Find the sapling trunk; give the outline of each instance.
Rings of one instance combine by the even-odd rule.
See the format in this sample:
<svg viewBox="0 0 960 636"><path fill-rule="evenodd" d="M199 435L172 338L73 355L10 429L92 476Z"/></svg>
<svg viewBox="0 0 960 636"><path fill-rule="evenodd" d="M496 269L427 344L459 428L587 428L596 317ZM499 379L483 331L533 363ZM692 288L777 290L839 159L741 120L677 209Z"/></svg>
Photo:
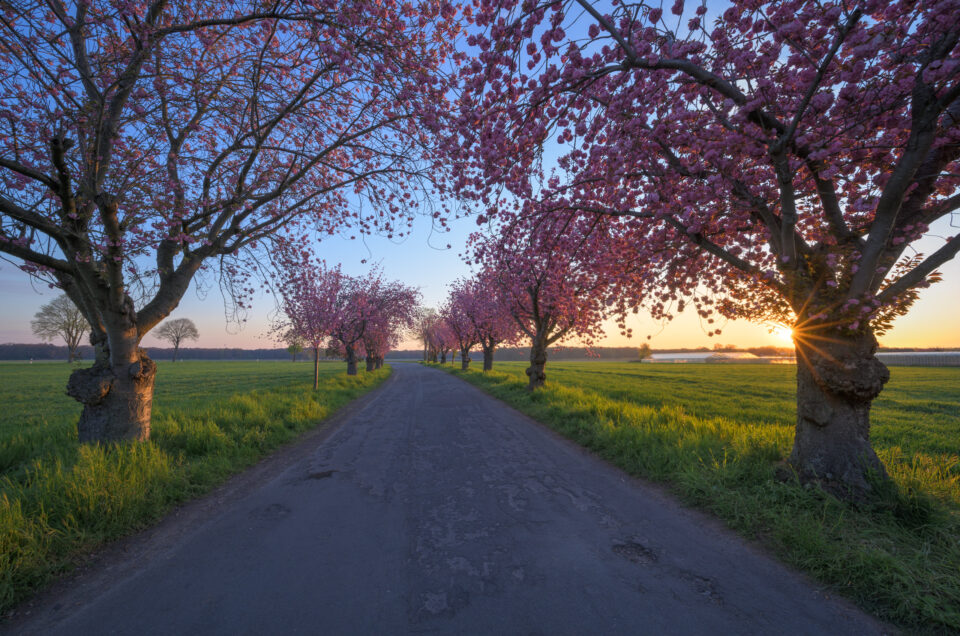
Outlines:
<svg viewBox="0 0 960 636"><path fill-rule="evenodd" d="M314 390L319 390L319 347L313 347L314 369Z"/></svg>
<svg viewBox="0 0 960 636"><path fill-rule="evenodd" d="M795 439L789 462L797 472L802 482L816 482L826 490L842 498L860 500L871 492L871 481L884 480L887 476L884 466L871 446L869 413L873 400L879 395L889 378L889 370L874 356L878 344L872 334L848 338L832 334L812 342L798 338L796 343L797 363L797 418Z"/></svg>

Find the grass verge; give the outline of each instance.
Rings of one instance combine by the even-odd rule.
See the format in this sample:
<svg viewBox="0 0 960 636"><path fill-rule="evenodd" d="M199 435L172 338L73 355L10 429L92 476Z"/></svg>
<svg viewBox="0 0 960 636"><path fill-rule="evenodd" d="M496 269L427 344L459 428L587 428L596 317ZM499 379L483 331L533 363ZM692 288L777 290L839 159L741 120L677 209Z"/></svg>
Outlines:
<svg viewBox="0 0 960 636"><path fill-rule="evenodd" d="M348 378L341 364L324 365L319 392L311 389L312 366L285 363L159 363L151 442L102 446L78 445L74 426L80 405L63 395L69 365L3 365L0 369L0 396L4 405L0 421L0 616L54 576L69 570L88 552L110 541L151 525L177 504L204 493L304 431L313 428L338 409L381 383L389 376L389 368Z"/></svg>
<svg viewBox="0 0 960 636"><path fill-rule="evenodd" d="M960 432L956 370L894 370L886 402L878 402L874 415L876 448L900 489L888 491L871 506L850 506L818 490L776 480L775 469L791 450L795 406L779 403L792 396L792 368L706 366L660 369L645 365L594 363L554 364L545 389L528 394L522 364L497 364L507 371L479 372L444 368L587 448L628 473L666 484L684 501L714 513L740 534L765 544L784 560L883 619L912 631L938 633L960 631L960 470L956 441ZM705 388L728 382L730 393L709 398ZM908 396L922 391L921 384L930 390L929 399L911 401ZM779 409L764 412L765 401ZM912 392L897 384L917 384ZM912 436L909 422L918 425Z"/></svg>

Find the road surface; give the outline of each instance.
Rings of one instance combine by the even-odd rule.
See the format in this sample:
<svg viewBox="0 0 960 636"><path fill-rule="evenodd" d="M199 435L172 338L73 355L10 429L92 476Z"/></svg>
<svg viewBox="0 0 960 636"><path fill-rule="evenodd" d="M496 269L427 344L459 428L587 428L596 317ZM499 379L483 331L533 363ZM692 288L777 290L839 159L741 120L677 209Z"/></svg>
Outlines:
<svg viewBox="0 0 960 636"><path fill-rule="evenodd" d="M414 364L396 364L390 381L339 418L332 432L311 437L165 522L46 594L5 628L21 633L70 634L737 634L866 634L883 632L884 626L823 592L702 514L682 508L658 489L634 480L453 376Z"/></svg>

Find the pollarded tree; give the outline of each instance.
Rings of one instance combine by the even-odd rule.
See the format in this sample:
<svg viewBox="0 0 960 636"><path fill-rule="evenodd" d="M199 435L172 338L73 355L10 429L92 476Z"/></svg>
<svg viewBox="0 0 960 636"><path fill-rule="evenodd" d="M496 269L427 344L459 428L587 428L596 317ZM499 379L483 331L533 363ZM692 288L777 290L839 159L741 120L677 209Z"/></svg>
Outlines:
<svg viewBox="0 0 960 636"><path fill-rule="evenodd" d="M796 434L790 462L804 480L816 480L840 495L860 496L869 491L869 475L886 476L869 440L869 409L890 375L875 356L876 338L915 301L919 290L938 278L936 270L960 251L960 236L953 232L927 256L912 247L936 221L960 209L960 22L956 0L897 1L735 0L708 26L706 3L686 12L681 0L665 16L659 3L626 2L601 10L587 0L547 3L492 0L482 3L471 40L484 54L466 70L459 133L462 184L490 197L494 184L503 184L521 196L531 196L543 144L561 143L559 171L539 196L548 207L632 218L635 250L672 274L652 310L666 316L675 301L693 299L702 315L718 310L727 316L792 323L798 357ZM575 40L566 33L588 33Z"/></svg>
<svg viewBox="0 0 960 636"><path fill-rule="evenodd" d="M181 343L185 340L197 340L200 334L192 320L185 318L181 318L167 321L160 325L155 332L155 336L160 339L170 342L174 348L172 361L176 362Z"/></svg>
<svg viewBox="0 0 960 636"><path fill-rule="evenodd" d="M77 356L77 350L85 333L89 333L90 327L83 314L66 295L62 294L51 301L42 305L31 322L31 327L34 334L45 341L51 341L56 338L62 338L68 349L68 363L72 363Z"/></svg>
<svg viewBox="0 0 960 636"><path fill-rule="evenodd" d="M176 307L195 275L210 259L217 259L225 286L246 297L252 250L278 233L332 232L349 226L360 232L400 233L418 198L408 185L421 174L431 141L417 120L424 108L444 99L445 87L435 78L456 29L451 6L443 0L398 3L229 0L222 2L153 1L61 3L29 0L4 4L0 40L0 251L22 262L21 268L62 288L88 318L98 353L94 368L73 373L67 391L85 405L78 427L81 441L148 438L155 366L139 347L141 339ZM374 207L354 205L366 197Z"/></svg>

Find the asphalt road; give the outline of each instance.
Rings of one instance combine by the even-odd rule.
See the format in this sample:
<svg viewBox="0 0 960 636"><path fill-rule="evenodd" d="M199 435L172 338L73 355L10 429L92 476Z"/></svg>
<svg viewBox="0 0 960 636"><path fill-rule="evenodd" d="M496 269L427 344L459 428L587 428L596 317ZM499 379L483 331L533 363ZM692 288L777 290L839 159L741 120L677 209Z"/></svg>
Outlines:
<svg viewBox="0 0 960 636"><path fill-rule="evenodd" d="M655 488L632 479L454 377L419 365L395 364L393 378L339 421L331 434L313 436L164 523L158 529L103 557L81 576L56 588L5 627L20 633L69 634L408 634L862 634L882 632L884 626L823 592L701 514L684 509Z"/></svg>

